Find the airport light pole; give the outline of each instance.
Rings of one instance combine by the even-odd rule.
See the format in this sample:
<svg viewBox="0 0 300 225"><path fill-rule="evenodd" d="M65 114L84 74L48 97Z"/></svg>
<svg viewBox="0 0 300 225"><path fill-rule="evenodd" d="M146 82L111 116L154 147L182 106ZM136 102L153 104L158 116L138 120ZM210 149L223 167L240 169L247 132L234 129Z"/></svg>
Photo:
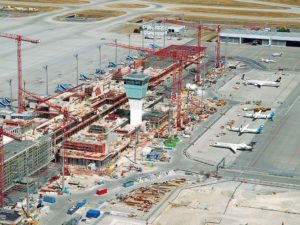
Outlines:
<svg viewBox="0 0 300 225"><path fill-rule="evenodd" d="M128 54L130 58L131 54L131 35L129 32L128 36L129 40L129 48L128 49L129 53Z"/></svg>
<svg viewBox="0 0 300 225"><path fill-rule="evenodd" d="M116 45L115 50L115 62L117 69L118 67L118 59L117 61L118 56L117 51L118 51L117 44L117 39L115 39L114 41L115 43L115 47Z"/></svg>
<svg viewBox="0 0 300 225"><path fill-rule="evenodd" d="M48 83L48 65L45 65L44 67L46 75L46 96L49 96Z"/></svg>
<svg viewBox="0 0 300 225"><path fill-rule="evenodd" d="M156 22L152 23L153 31L153 48L155 48L155 42L156 34L155 30L156 26L155 23Z"/></svg>
<svg viewBox="0 0 300 225"><path fill-rule="evenodd" d="M12 79L9 79L8 81L10 88L10 101L12 102L13 101L12 92Z"/></svg>
<svg viewBox="0 0 300 225"><path fill-rule="evenodd" d="M166 23L165 22L166 18L164 18L164 35L163 39L164 37L163 42L163 47L165 47L166 43Z"/></svg>
<svg viewBox="0 0 300 225"><path fill-rule="evenodd" d="M271 70L271 61L270 63L272 53L271 49L272 43L272 39L270 35L269 42L270 51L269 56L269 70ZM270 32L270 31L269 30L269 32Z"/></svg>
<svg viewBox="0 0 300 225"><path fill-rule="evenodd" d="M78 86L78 82L79 78L78 76L80 75L78 74L79 72L78 56L78 53L74 55L74 56L76 60L76 86Z"/></svg>
<svg viewBox="0 0 300 225"><path fill-rule="evenodd" d="M101 45L98 46L99 54L99 68L101 71L102 63L102 51L101 47L102 49Z"/></svg>

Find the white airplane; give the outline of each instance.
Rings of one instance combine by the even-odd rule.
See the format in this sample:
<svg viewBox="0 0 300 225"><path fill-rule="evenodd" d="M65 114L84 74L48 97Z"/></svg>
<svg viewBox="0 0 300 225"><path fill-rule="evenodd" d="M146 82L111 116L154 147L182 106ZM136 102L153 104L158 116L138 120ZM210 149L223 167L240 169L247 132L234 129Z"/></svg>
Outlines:
<svg viewBox="0 0 300 225"><path fill-rule="evenodd" d="M272 121L273 121L273 119L275 116L275 112L272 112L268 114L261 114L261 111L253 113L247 113L243 116L249 118L253 118L253 120L258 119L268 119Z"/></svg>
<svg viewBox="0 0 300 225"><path fill-rule="evenodd" d="M251 151L253 150L253 146L257 143L256 142L252 142L248 144L243 143L239 144L228 143L222 142L214 142L216 143L212 144L213 147L226 148L230 149L234 154L235 154L237 150L246 150Z"/></svg>
<svg viewBox="0 0 300 225"><path fill-rule="evenodd" d="M229 127L228 130L236 132L239 132L239 135L242 135L244 133L252 133L261 134L263 131L264 126L262 125L255 129L251 129L247 127L249 127L249 124L248 124L244 126L241 125L240 127Z"/></svg>
<svg viewBox="0 0 300 225"><path fill-rule="evenodd" d="M274 57L281 57L283 54L283 52L276 52L271 55Z"/></svg>
<svg viewBox="0 0 300 225"><path fill-rule="evenodd" d="M244 83L246 85L252 85L256 86L260 88L263 86L277 87L277 89L280 85L281 81L281 77L278 78L278 79L274 81L270 81L256 80L245 80Z"/></svg>
<svg viewBox="0 0 300 225"><path fill-rule="evenodd" d="M275 63L276 61L271 59L267 59L261 58L261 62L270 63Z"/></svg>

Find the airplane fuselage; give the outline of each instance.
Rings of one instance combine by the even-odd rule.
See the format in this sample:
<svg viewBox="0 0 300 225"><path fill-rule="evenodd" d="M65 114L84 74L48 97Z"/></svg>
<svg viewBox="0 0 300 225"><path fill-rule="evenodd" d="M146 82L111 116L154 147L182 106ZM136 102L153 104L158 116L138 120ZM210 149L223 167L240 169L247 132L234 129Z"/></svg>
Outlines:
<svg viewBox="0 0 300 225"><path fill-rule="evenodd" d="M267 81L253 80L246 80L246 82L244 82L248 85L261 86L279 87L280 86L280 82L271 81Z"/></svg>
<svg viewBox="0 0 300 225"><path fill-rule="evenodd" d="M221 142L216 142L211 146L222 148L227 148L234 152L235 154L236 152L236 150L247 150L251 151L253 148L253 146L245 144L246 143L237 144Z"/></svg>

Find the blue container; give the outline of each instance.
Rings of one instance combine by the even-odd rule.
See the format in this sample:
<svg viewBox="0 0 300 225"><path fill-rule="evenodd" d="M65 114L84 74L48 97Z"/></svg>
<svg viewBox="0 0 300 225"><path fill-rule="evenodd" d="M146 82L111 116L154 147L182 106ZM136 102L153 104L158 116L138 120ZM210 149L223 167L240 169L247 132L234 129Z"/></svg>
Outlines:
<svg viewBox="0 0 300 225"><path fill-rule="evenodd" d="M69 215L73 215L79 208L75 206L71 207L73 208L68 209L67 214Z"/></svg>
<svg viewBox="0 0 300 225"><path fill-rule="evenodd" d="M85 199L81 200L83 201L79 201L76 203L76 207L80 208L80 207L84 206L87 202L87 200Z"/></svg>
<svg viewBox="0 0 300 225"><path fill-rule="evenodd" d="M123 183L123 187L125 187L126 188L134 185L134 182L132 181L128 181L130 182Z"/></svg>
<svg viewBox="0 0 300 225"><path fill-rule="evenodd" d="M43 199L44 202L53 203L57 202L55 201L57 200L53 197L49 197L45 196Z"/></svg>
<svg viewBox="0 0 300 225"><path fill-rule="evenodd" d="M159 157L159 154L157 153L149 153L151 154L147 154L146 158L149 159L156 159L156 161Z"/></svg>
<svg viewBox="0 0 300 225"><path fill-rule="evenodd" d="M95 210L91 209L87 211L86 216L88 218L98 218L100 215L101 214L99 210Z"/></svg>

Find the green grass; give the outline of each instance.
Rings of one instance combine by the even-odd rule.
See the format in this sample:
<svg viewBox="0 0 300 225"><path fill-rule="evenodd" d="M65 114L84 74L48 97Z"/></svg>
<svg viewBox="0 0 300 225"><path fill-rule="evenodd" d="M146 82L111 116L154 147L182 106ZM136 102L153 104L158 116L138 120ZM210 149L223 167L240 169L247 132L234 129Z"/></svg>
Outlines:
<svg viewBox="0 0 300 225"><path fill-rule="evenodd" d="M241 2L229 0L147 0L145 1L161 3L176 4L185 4L207 6L211 6L230 7L250 8L269 9L289 9L285 7L273 6L266 5L255 3ZM285 0L287 1L294 1L292 0ZM264 0L267 2L268 2L268 0ZM299 0L295 0L298 1L299 3ZM272 0L275 1L277 0Z"/></svg>

